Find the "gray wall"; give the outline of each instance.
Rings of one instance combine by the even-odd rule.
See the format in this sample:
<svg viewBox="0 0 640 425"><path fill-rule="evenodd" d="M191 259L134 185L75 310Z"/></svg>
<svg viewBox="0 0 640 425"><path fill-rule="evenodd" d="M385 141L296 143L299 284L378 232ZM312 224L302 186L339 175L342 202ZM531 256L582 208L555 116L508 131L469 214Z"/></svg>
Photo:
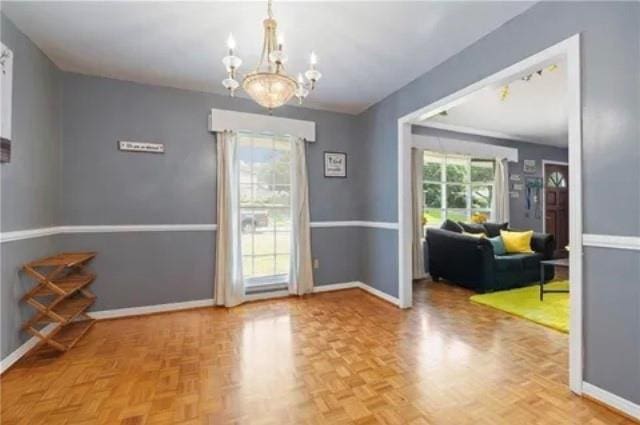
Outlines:
<svg viewBox="0 0 640 425"><path fill-rule="evenodd" d="M385 165L370 168L363 173L364 220L397 221L397 118L448 95L577 33L581 33L583 132L583 217L585 233L640 236L640 120L640 5L636 3L594 2L541 2L367 110L360 117L362 141L367 148L362 151L361 163ZM640 307L639 259L622 251L607 251L606 256L587 250L584 283L586 301L584 315L586 381L640 404L639 378L640 368L640 329L637 313ZM397 256L397 247L392 240L383 240L375 250L370 249L362 259L365 275L377 269L377 264L390 256ZM395 270L384 270L384 274L368 282L381 282L384 276L392 276L397 287L397 265ZM611 294L624 293L613 305L610 297L598 297L605 289ZM622 352L629 361L619 362Z"/></svg>
<svg viewBox="0 0 640 425"><path fill-rule="evenodd" d="M0 165L0 179L2 198L0 204L1 213L0 230L4 232L51 226L57 223L58 193L60 178L60 73L48 58L27 39L5 16L0 14L1 40L14 54L12 135L12 162ZM17 332L22 321L29 313L27 308L18 304L22 291L32 283L19 273L19 269L26 261L54 252L52 236L36 239L0 243L0 308L2 312L0 319L0 356L4 358L27 337Z"/></svg>
<svg viewBox="0 0 640 425"><path fill-rule="evenodd" d="M66 225L163 224L216 224L216 163L215 138L207 129L207 116L212 107L260 113L265 111L248 100L68 73L63 78L63 198L62 216ZM107 235L93 234L66 235L63 239L64 249L94 249L100 251L95 266L98 277L93 286L99 297L95 309L116 308L212 298L215 234L189 232L184 234L172 233L170 237L144 233ZM323 177L323 152L327 150L345 151L351 159L357 156L354 116L294 107L277 109L274 114L316 122L317 142L308 144L309 190L312 221L353 220L359 218L356 178L332 179ZM360 232L356 229L332 229L318 228L313 230L313 256L319 260L320 268L315 271L316 285L356 280L360 275L360 258L357 245ZM166 153L162 155L119 152L115 142L122 139L165 142ZM166 264L149 273L154 263Z"/></svg>
<svg viewBox="0 0 640 425"><path fill-rule="evenodd" d="M450 138L480 143L510 147L518 150L518 162L509 162L509 174L519 174L521 178L521 184L525 183L526 177L542 177L542 160L548 160L568 162L568 149L544 145L528 143L506 139L502 139L418 126L413 126L413 134L430 135L435 137ZM542 232L542 219L543 215L542 208L542 198L540 198L540 204L537 210L533 207L528 211L526 207L526 190L520 191L520 198L510 198L510 226L519 229L531 229ZM522 172L525 159L536 161L537 169L535 174L526 174Z"/></svg>
<svg viewBox="0 0 640 425"><path fill-rule="evenodd" d="M64 73L63 128L64 142L63 201L62 216L65 224L76 225L139 224L182 224L215 223L216 171L215 138L207 129L207 118L211 107L264 114L265 110L249 100L68 73ZM323 177L323 150L346 151L350 158L357 155L356 130L353 116L344 114L293 107L283 107L274 111L274 115L314 121L317 129L317 142L308 144L309 189L312 221L359 219L356 178L332 179ZM124 153L117 150L117 139L165 142L166 153L162 155ZM354 165L348 171L354 173Z"/></svg>

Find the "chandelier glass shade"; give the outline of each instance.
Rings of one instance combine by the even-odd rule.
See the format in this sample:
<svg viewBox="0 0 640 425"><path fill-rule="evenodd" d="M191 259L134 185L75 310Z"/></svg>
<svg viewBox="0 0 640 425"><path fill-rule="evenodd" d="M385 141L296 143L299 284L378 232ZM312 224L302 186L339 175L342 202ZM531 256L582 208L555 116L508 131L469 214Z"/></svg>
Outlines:
<svg viewBox="0 0 640 425"><path fill-rule="evenodd" d="M264 72L254 72L245 76L242 84L243 88L255 102L264 107L270 109L274 109L286 103L295 95L298 83L294 79L286 75L276 73Z"/></svg>
<svg viewBox="0 0 640 425"><path fill-rule="evenodd" d="M268 17L263 21L264 29L263 47L261 57L254 71L246 74L242 80L242 87L249 96L258 104L271 110L281 106L296 96L300 104L315 87L316 82L321 78L322 74L316 69L317 59L316 55L312 52L310 58L310 67L305 73L306 81L300 73L297 80L287 74L285 70L285 64L288 58L283 50L284 40L283 36L277 34L277 23L272 14L271 5L271 0L268 0ZM222 61L227 71L227 77L222 82L223 86L228 90L231 96L235 95L235 90L239 88L240 84L236 76L237 69L241 66L242 61L234 52L236 45L231 34L227 42L228 54Z"/></svg>

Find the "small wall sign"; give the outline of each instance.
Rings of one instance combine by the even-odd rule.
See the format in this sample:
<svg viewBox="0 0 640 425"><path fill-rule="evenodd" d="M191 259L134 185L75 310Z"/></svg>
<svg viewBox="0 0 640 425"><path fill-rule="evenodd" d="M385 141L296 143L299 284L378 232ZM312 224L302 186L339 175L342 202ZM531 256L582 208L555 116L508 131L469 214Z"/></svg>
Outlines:
<svg viewBox="0 0 640 425"><path fill-rule="evenodd" d="M124 151L136 152L159 153L164 153L164 144L159 143L143 142L127 141L121 140L123 141L118 141L118 146L119 150Z"/></svg>
<svg viewBox="0 0 640 425"><path fill-rule="evenodd" d="M537 160L524 160L523 168L523 172L527 174L535 174L537 170L536 161Z"/></svg>
<svg viewBox="0 0 640 425"><path fill-rule="evenodd" d="M346 153L340 152L324 152L324 177L332 177L347 178L347 157Z"/></svg>

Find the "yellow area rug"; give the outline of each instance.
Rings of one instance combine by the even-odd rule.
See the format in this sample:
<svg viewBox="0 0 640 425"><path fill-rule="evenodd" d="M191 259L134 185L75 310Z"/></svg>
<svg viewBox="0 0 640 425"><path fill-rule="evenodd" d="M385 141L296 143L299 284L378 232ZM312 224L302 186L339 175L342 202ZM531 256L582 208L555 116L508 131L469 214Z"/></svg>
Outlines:
<svg viewBox="0 0 640 425"><path fill-rule="evenodd" d="M544 294L544 301L539 300L539 285L520 288L484 294L474 295L469 299L473 302L489 306L566 333L569 331L569 293L554 293ZM569 280L546 283L544 289L569 289Z"/></svg>

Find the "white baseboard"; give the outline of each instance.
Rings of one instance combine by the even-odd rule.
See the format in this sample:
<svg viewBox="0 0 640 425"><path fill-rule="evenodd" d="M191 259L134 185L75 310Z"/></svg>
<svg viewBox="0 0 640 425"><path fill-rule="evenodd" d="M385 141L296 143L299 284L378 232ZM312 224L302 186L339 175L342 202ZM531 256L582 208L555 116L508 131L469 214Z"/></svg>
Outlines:
<svg viewBox="0 0 640 425"><path fill-rule="evenodd" d="M351 282L339 283L317 286L313 287L313 293L318 293L332 291L349 289L358 288L360 287L360 282L354 281Z"/></svg>
<svg viewBox="0 0 640 425"><path fill-rule="evenodd" d="M640 420L640 405L634 403L589 383L583 381L582 388L583 395L585 395L601 402L635 419Z"/></svg>
<svg viewBox="0 0 640 425"><path fill-rule="evenodd" d="M389 295L362 282L358 281L351 282L340 283L325 285L314 287L313 292L315 293L348 289L357 288L361 289L373 295L397 306L399 306L399 299L395 297Z"/></svg>
<svg viewBox="0 0 640 425"><path fill-rule="evenodd" d="M397 306L400 306L400 302L399 298L389 295L360 281L359 283L359 288L369 293L390 303Z"/></svg>
<svg viewBox="0 0 640 425"><path fill-rule="evenodd" d="M214 299L204 299L202 300L198 300L174 303L163 304L135 307L89 312L89 315L93 318L99 320L125 317L151 314L163 312L176 311L196 308L214 306Z"/></svg>
<svg viewBox="0 0 640 425"><path fill-rule="evenodd" d="M39 342L39 338L33 336L23 344L5 358L0 361L0 374L4 373L5 371L21 358ZM46 336L57 326L52 323L45 326L41 331L42 334Z"/></svg>
<svg viewBox="0 0 640 425"><path fill-rule="evenodd" d="M288 290L284 289L286 290L272 291L266 292L256 293L245 295L244 300L248 302L255 301L271 299L287 297L291 295Z"/></svg>

